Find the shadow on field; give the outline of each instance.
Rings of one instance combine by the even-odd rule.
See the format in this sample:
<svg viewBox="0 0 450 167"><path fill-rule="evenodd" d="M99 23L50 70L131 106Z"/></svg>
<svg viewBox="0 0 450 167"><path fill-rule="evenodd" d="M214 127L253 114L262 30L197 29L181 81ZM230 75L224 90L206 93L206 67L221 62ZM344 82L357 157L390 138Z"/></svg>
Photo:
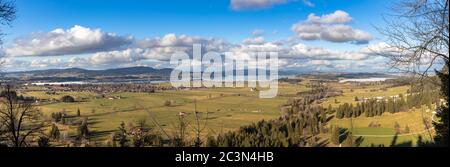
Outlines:
<svg viewBox="0 0 450 167"><path fill-rule="evenodd" d="M323 141L322 141L318 143L317 143L316 147L325 147L330 143L328 139Z"/></svg>
<svg viewBox="0 0 450 167"><path fill-rule="evenodd" d="M350 133L350 131L346 128L341 128L339 134L343 134L340 136L339 137L339 142L342 143L345 141ZM355 139L354 140L354 147L360 147L364 140L364 137L360 136ZM353 137L355 137L354 135Z"/></svg>
<svg viewBox="0 0 450 167"><path fill-rule="evenodd" d="M99 138L111 135L111 133L117 131L115 130L106 130L104 131L94 131L90 132L90 136L88 137L93 138Z"/></svg>
<svg viewBox="0 0 450 167"><path fill-rule="evenodd" d="M332 115L331 116L327 118L326 122L328 122L332 120L332 119L336 116Z"/></svg>
<svg viewBox="0 0 450 167"><path fill-rule="evenodd" d="M92 125L95 125L101 122L101 120L100 122L98 118L92 118L88 117L88 123L89 127L93 128L97 128L94 126ZM81 125L81 122L80 123Z"/></svg>
<svg viewBox="0 0 450 167"><path fill-rule="evenodd" d="M396 133L391 142L390 147L413 147L413 145L412 141L408 141L400 143L397 143L398 137L398 133Z"/></svg>
<svg viewBox="0 0 450 167"><path fill-rule="evenodd" d="M356 147L362 146L361 145L364 140L364 137L360 136L361 137L356 138L355 143Z"/></svg>

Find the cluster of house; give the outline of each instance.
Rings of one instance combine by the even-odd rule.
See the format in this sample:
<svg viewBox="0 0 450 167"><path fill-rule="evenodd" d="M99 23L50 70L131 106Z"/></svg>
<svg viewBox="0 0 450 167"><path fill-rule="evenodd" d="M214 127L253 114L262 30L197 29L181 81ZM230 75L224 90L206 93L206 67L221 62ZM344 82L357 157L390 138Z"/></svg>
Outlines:
<svg viewBox="0 0 450 167"><path fill-rule="evenodd" d="M356 98L355 101L358 102L369 102L367 101L372 100L374 99L378 102L380 102L384 100L385 101L389 100L383 96L376 96L378 97L367 98L369 97L363 98ZM388 97L394 100L392 101L395 101L401 97L399 95L395 95L394 96L390 96ZM407 96L406 94L405 96Z"/></svg>

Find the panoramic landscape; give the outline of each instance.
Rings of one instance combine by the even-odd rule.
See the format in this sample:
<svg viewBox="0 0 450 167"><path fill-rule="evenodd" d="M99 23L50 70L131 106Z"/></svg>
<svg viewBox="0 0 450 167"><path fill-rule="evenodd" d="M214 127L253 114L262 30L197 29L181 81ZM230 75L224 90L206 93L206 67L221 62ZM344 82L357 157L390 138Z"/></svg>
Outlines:
<svg viewBox="0 0 450 167"><path fill-rule="evenodd" d="M0 146L9 147L411 147L448 146L448 25L448 0L353 1L349 2L309 0L244 0L151 2L135 1L125 4L119 1L112 1L108 4L84 1L52 1L0 0L1 46L0 101ZM113 11L124 8L122 14ZM179 6L192 6L188 10ZM174 8L171 3L179 4Z"/></svg>

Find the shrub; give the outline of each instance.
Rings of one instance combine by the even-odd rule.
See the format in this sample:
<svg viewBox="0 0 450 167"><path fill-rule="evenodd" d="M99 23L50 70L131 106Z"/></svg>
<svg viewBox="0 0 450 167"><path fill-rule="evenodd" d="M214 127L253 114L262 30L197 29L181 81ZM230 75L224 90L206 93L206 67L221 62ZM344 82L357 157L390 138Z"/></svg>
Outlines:
<svg viewBox="0 0 450 167"><path fill-rule="evenodd" d="M53 124L49 134L49 137L54 140L56 140L60 138L60 132L58 128L55 124Z"/></svg>
<svg viewBox="0 0 450 167"><path fill-rule="evenodd" d="M67 103L71 103L75 102L75 100L72 96L66 95L67 96L63 96L61 99L61 101Z"/></svg>
<svg viewBox="0 0 450 167"><path fill-rule="evenodd" d="M49 138L45 137L46 136L41 136L40 138L39 136L38 142L38 146L41 147L50 147Z"/></svg>
<svg viewBox="0 0 450 167"><path fill-rule="evenodd" d="M164 106L169 107L173 104L172 103L170 100L166 100L164 103Z"/></svg>

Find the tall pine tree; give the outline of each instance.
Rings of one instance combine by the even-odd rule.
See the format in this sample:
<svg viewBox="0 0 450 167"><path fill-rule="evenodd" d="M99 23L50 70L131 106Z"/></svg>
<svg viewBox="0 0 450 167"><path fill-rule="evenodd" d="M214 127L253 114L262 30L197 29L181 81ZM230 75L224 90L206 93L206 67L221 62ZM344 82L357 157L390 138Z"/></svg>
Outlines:
<svg viewBox="0 0 450 167"><path fill-rule="evenodd" d="M442 71L440 72L437 71L437 75L438 75L441 81L441 90L446 104L441 106L438 111L436 115L438 117L439 123L434 123L434 125L436 132L435 140L436 144L444 146L448 146L449 142L449 109L448 105L449 89L449 73L448 69L449 65L449 61L444 62L446 65Z"/></svg>

